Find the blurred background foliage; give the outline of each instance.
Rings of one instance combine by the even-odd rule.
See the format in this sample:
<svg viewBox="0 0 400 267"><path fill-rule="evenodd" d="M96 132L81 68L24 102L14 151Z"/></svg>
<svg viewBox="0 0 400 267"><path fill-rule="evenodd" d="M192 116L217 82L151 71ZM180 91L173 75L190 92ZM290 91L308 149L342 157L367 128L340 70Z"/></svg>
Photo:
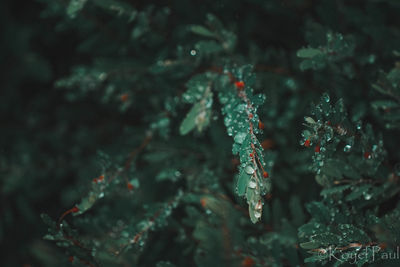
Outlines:
<svg viewBox="0 0 400 267"><path fill-rule="evenodd" d="M313 152L299 146L305 116L310 114L310 102L318 102L322 92L328 91L333 99L343 98L352 122L367 120L376 128L381 129L388 155L387 164L398 167L399 157L398 118L396 114L386 121L387 113L380 103L370 106L373 101L394 97L382 94L384 85L398 83L398 57L400 53L399 2L394 0L342 1L289 0L271 1L254 0L242 1L122 1L42 0L22 2L3 0L0 11L1 42L0 141L0 173L1 205L0 236L3 266L68 266L68 258L64 251L43 240L47 227L39 217L44 212L56 219L86 193L93 178L102 174L109 156L116 165L122 164L132 150L140 145L149 128L155 132L155 137L144 156L135 165L135 175L163 179L172 175L179 185L188 188L206 188L227 194L236 201L231 184L236 173L235 159L231 154L231 139L226 136L221 120L213 120L207 133L197 135L198 140L179 136L179 123L188 109L179 100L185 89L185 83L192 74L227 61L239 64L252 64L258 77L254 89L267 95L266 102L258 112L264 123L263 145L275 162L272 171L274 190L263 215L266 223L276 230L264 240L250 242L249 249L255 251L265 245L273 255L285 255L284 264L297 265L303 261L304 254L281 244L297 244L296 229L309 219L303 204L318 198L320 189L310 169ZM156 247L143 255L140 262L154 264L159 260L174 258L186 246L185 242L168 252L161 247L176 232L168 232L159 242L160 230L150 242ZM211 12L220 20L226 31L215 39L227 38L223 48L212 42L201 41L193 32L203 36L210 34L188 26L204 24ZM155 185L147 180L147 191L138 194L142 204L151 199L162 202L175 188L174 181ZM207 243L199 225L195 226L192 222L202 220L196 208L188 207L176 210L175 218L188 217L186 224L200 244ZM217 256L202 257L196 254L198 265L217 264ZM189 252L177 265L189 263L193 252ZM260 226L248 231L257 235L266 229ZM204 178L199 182L191 177L191 172ZM182 182L179 177L188 175L187 182ZM164 165L162 159L172 156ZM159 156L165 148L166 157ZM238 233L237 242L243 242ZM316 51L312 47L324 48Z"/></svg>

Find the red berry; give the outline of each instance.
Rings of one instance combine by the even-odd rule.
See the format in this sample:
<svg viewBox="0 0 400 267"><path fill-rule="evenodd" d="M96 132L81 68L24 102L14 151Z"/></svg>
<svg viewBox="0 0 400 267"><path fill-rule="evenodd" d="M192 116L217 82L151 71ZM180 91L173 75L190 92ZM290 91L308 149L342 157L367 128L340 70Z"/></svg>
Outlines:
<svg viewBox="0 0 400 267"><path fill-rule="evenodd" d="M98 177L98 180L99 182L104 180L104 175L102 175Z"/></svg>
<svg viewBox="0 0 400 267"><path fill-rule="evenodd" d="M318 144L315 148L315 152L318 153L320 152L320 145Z"/></svg>
<svg viewBox="0 0 400 267"><path fill-rule="evenodd" d="M242 266L243 267L250 267L254 266L255 262L251 257L247 256L248 257L245 257L241 264Z"/></svg>
<svg viewBox="0 0 400 267"><path fill-rule="evenodd" d="M270 177L269 176L268 172L264 171L263 173L263 177L266 178Z"/></svg>
<svg viewBox="0 0 400 267"><path fill-rule="evenodd" d="M265 126L264 127L264 123L263 123L260 121L259 120L258 126L260 130L263 130Z"/></svg>
<svg viewBox="0 0 400 267"><path fill-rule="evenodd" d="M237 89L241 90L245 87L245 83L242 81L239 81L235 82L235 85Z"/></svg>
<svg viewBox="0 0 400 267"><path fill-rule="evenodd" d="M248 116L250 119L253 118L253 114L250 113Z"/></svg>
<svg viewBox="0 0 400 267"><path fill-rule="evenodd" d="M371 153L367 151L364 153L364 158L367 159L371 159Z"/></svg>
<svg viewBox="0 0 400 267"><path fill-rule="evenodd" d="M133 242L136 243L138 242L141 236L140 234L136 234L134 237Z"/></svg>
<svg viewBox="0 0 400 267"><path fill-rule="evenodd" d="M74 259L74 256L69 256L68 261L72 263L73 263Z"/></svg>
<svg viewBox="0 0 400 267"><path fill-rule="evenodd" d="M79 212L79 208L76 206L74 206L71 210L72 214L73 213Z"/></svg>
<svg viewBox="0 0 400 267"><path fill-rule="evenodd" d="M249 155L250 157L254 157L253 153L250 153Z"/></svg>
<svg viewBox="0 0 400 267"><path fill-rule="evenodd" d="M202 207L206 207L207 203L206 198L204 197L202 198L201 198L200 202Z"/></svg>
<svg viewBox="0 0 400 267"><path fill-rule="evenodd" d="M122 102L126 102L128 100L129 96L127 93L125 93L121 95L120 98Z"/></svg>
<svg viewBox="0 0 400 267"><path fill-rule="evenodd" d="M127 183L127 187L129 190L133 190L134 188L134 187L131 183Z"/></svg>
<svg viewBox="0 0 400 267"><path fill-rule="evenodd" d="M97 183L98 181L97 177L96 179L95 177L93 180L94 183Z"/></svg>
<svg viewBox="0 0 400 267"><path fill-rule="evenodd" d="M382 243L378 245L381 249L385 249L387 246L387 244L386 243Z"/></svg>
<svg viewBox="0 0 400 267"><path fill-rule="evenodd" d="M305 139L304 145L305 147L309 147L310 145L310 141L308 138L306 141Z"/></svg>

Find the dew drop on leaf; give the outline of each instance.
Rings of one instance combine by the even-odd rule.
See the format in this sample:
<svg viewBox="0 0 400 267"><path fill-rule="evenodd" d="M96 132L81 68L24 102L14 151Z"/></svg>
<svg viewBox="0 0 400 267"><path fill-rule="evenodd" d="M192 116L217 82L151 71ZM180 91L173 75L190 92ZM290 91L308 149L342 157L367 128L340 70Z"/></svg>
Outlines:
<svg viewBox="0 0 400 267"><path fill-rule="evenodd" d="M350 147L352 146L347 144L344 148L343 151L346 152L350 152L352 147Z"/></svg>
<svg viewBox="0 0 400 267"><path fill-rule="evenodd" d="M249 187L249 188L253 189L256 188L256 184L257 185L255 181L251 180L248 185Z"/></svg>
<svg viewBox="0 0 400 267"><path fill-rule="evenodd" d="M236 143L241 144L242 144L246 137L246 133L242 132L239 132L239 133L235 135L234 140Z"/></svg>
<svg viewBox="0 0 400 267"><path fill-rule="evenodd" d="M366 200L370 200L372 196L371 194L364 194L364 199Z"/></svg>
<svg viewBox="0 0 400 267"><path fill-rule="evenodd" d="M248 166L250 165L246 166L245 171L247 174L253 174L254 173L254 169L250 166Z"/></svg>
<svg viewBox="0 0 400 267"><path fill-rule="evenodd" d="M233 127L228 127L227 130L228 135L231 136L233 135Z"/></svg>

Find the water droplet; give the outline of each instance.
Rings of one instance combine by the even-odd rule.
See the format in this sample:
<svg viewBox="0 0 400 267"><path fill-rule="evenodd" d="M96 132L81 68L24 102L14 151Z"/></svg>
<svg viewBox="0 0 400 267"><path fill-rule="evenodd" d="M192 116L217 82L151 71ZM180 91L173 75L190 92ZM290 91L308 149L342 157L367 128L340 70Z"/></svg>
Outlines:
<svg viewBox="0 0 400 267"><path fill-rule="evenodd" d="M193 49L190 51L190 53L193 57L194 56L197 54L197 51Z"/></svg>
<svg viewBox="0 0 400 267"><path fill-rule="evenodd" d="M256 188L257 184L255 181L251 180L248 185L249 187L249 188L253 189Z"/></svg>
<svg viewBox="0 0 400 267"><path fill-rule="evenodd" d="M328 103L329 101L330 103L330 98L328 94L326 93L324 93L322 97L323 100Z"/></svg>
<svg viewBox="0 0 400 267"><path fill-rule="evenodd" d="M223 96L219 98L221 99L220 100L221 104L226 104L229 100L227 97Z"/></svg>
<svg viewBox="0 0 400 267"><path fill-rule="evenodd" d="M288 88L292 90L296 90L297 89L297 85L295 81L291 78L290 78L286 80L285 84Z"/></svg>
<svg viewBox="0 0 400 267"><path fill-rule="evenodd" d="M246 165L245 172L248 174L253 174L254 173L254 169L249 165L247 167Z"/></svg>
<svg viewBox="0 0 400 267"><path fill-rule="evenodd" d="M129 237L129 233L126 231L122 231L121 234L122 237L128 238Z"/></svg>
<svg viewBox="0 0 400 267"><path fill-rule="evenodd" d="M103 198L104 196L104 192L101 192L98 196L98 198Z"/></svg>
<svg viewBox="0 0 400 267"><path fill-rule="evenodd" d="M369 54L368 61L371 65L372 64L375 62L376 56L374 54L371 54L370 56Z"/></svg>
<svg viewBox="0 0 400 267"><path fill-rule="evenodd" d="M316 123L314 119L310 117L306 117L308 116L304 117L305 121L310 124L315 124Z"/></svg>
<svg viewBox="0 0 400 267"><path fill-rule="evenodd" d="M228 129L227 127L227 132L229 136L232 136L233 134L233 127L229 127Z"/></svg>
<svg viewBox="0 0 400 267"><path fill-rule="evenodd" d="M261 210L262 208L262 203L260 199L256 205L255 206L256 211L257 210Z"/></svg>
<svg viewBox="0 0 400 267"><path fill-rule="evenodd" d="M330 127L329 130L326 132L325 137L328 143L332 138L333 136L333 131Z"/></svg>
<svg viewBox="0 0 400 267"><path fill-rule="evenodd" d="M107 78L107 74L103 72L104 73L99 74L98 79L99 77L99 80L103 81Z"/></svg>
<svg viewBox="0 0 400 267"><path fill-rule="evenodd" d="M350 152L352 147L350 147L352 146L347 144L344 148L343 151L346 152Z"/></svg>
<svg viewBox="0 0 400 267"><path fill-rule="evenodd" d="M245 139L247 134L244 132L239 132L239 133L235 135L234 140L236 143L241 144L242 144Z"/></svg>
<svg viewBox="0 0 400 267"><path fill-rule="evenodd" d="M364 194L365 201L366 200L370 200L372 197L372 195L370 194Z"/></svg>
<svg viewBox="0 0 400 267"><path fill-rule="evenodd" d="M356 126L357 130L361 130L362 128L362 123L363 122L359 121Z"/></svg>
<svg viewBox="0 0 400 267"><path fill-rule="evenodd" d="M224 122L225 126L230 126L232 122L232 120L230 116L226 116L224 119Z"/></svg>
<svg viewBox="0 0 400 267"><path fill-rule="evenodd" d="M372 147L372 151L375 152L377 151L378 147L377 145L373 145Z"/></svg>

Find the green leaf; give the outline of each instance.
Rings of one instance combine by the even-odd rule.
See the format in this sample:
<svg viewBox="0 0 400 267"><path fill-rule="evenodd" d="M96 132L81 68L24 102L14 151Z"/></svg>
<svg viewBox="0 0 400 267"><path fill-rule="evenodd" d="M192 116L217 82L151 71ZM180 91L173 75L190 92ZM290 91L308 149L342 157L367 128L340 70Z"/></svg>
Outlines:
<svg viewBox="0 0 400 267"><path fill-rule="evenodd" d="M262 210L260 209L256 209L256 203L258 203L261 199L259 194L256 190L249 187L247 187L246 194L247 202L249 206L249 213L252 223L257 223L258 221L261 217Z"/></svg>
<svg viewBox="0 0 400 267"><path fill-rule="evenodd" d="M156 267L174 267L177 266L172 263L168 261L161 261L157 263Z"/></svg>
<svg viewBox="0 0 400 267"><path fill-rule="evenodd" d="M192 130L193 130L196 125L195 120L197 116L201 109L201 107L200 103L196 103L191 109L185 118L182 122L180 126L180 133L181 135L185 135L188 133Z"/></svg>
<svg viewBox="0 0 400 267"><path fill-rule="evenodd" d="M383 94L388 95L390 96L390 92L389 92L386 90L381 86L377 84L372 84L372 88L373 88L379 92Z"/></svg>
<svg viewBox="0 0 400 267"><path fill-rule="evenodd" d="M211 115L211 109L213 101L213 94L211 90L210 84L212 79L216 76L210 73L206 73L204 74L196 75L188 81L186 85L189 89L184 93L183 98L184 102L191 103L195 103L181 124L180 129L181 136L187 134L197 126L198 131L201 131L209 124Z"/></svg>
<svg viewBox="0 0 400 267"><path fill-rule="evenodd" d="M342 186L337 186L329 188L327 188L321 191L320 195L326 197L333 194L341 194L347 189L351 187L351 185L340 185Z"/></svg>
<svg viewBox="0 0 400 267"><path fill-rule="evenodd" d="M67 8L67 14L70 18L74 18L76 17L78 12L83 9L84 6L87 1L88 0L71 0L68 5Z"/></svg>
<svg viewBox="0 0 400 267"><path fill-rule="evenodd" d="M326 162L326 164L321 168L321 172L327 176L335 179L339 179L342 178L343 174L343 170L338 166L342 166L346 164L345 163L339 160L331 159Z"/></svg>
<svg viewBox="0 0 400 267"><path fill-rule="evenodd" d="M210 55L215 54L223 50L223 48L218 42L211 40L209 41L200 41L195 44L195 49L198 51L199 55Z"/></svg>
<svg viewBox="0 0 400 267"><path fill-rule="evenodd" d="M314 249L319 248L320 244L320 243L313 240L312 241L304 242L299 244L301 248L306 249Z"/></svg>
<svg viewBox="0 0 400 267"><path fill-rule="evenodd" d="M48 214L42 213L40 216L44 223L49 226L53 228L57 227L56 226L56 224L51 218Z"/></svg>
<svg viewBox="0 0 400 267"><path fill-rule="evenodd" d="M319 262L324 259L328 257L329 253L323 254L319 253L317 254L312 256L305 259L304 260L305 263L308 263Z"/></svg>
<svg viewBox="0 0 400 267"><path fill-rule="evenodd" d="M304 60L304 61L300 63L300 69L303 71L310 69L317 70L324 68L326 65L326 64L325 60L321 57L317 57L317 58L311 60L311 59Z"/></svg>
<svg viewBox="0 0 400 267"><path fill-rule="evenodd" d="M309 213L313 215L314 218L318 219L318 221L323 222L329 222L330 218L330 212L328 207L326 206L321 202L314 201L307 204L306 207Z"/></svg>
<svg viewBox="0 0 400 267"><path fill-rule="evenodd" d="M210 93L211 93L210 86L211 81L215 78L215 74L208 72L206 72L206 73L193 76L186 84L187 90L182 96L183 101L187 103L194 103L201 100L202 99Z"/></svg>
<svg viewBox="0 0 400 267"><path fill-rule="evenodd" d="M323 54L321 53L323 52L319 49L311 48L303 48L297 51L297 56L301 58L311 58L317 55Z"/></svg>
<svg viewBox="0 0 400 267"><path fill-rule="evenodd" d="M99 198L98 194L96 194L92 191L90 192L89 192L88 196L83 198L82 198L81 202L76 206L80 209L78 210L80 211L73 213L73 217L74 216L82 214L91 208Z"/></svg>
<svg viewBox="0 0 400 267"><path fill-rule="evenodd" d="M346 201L352 201L358 199L362 197L366 194L367 194L369 190L372 186L368 184L364 184L366 185L361 185L357 187L355 187L353 191L348 195L345 197Z"/></svg>
<svg viewBox="0 0 400 267"><path fill-rule="evenodd" d="M253 224L254 222L254 224L257 223L260 217L258 217L256 216L256 212L249 204L249 212L250 218Z"/></svg>
<svg viewBox="0 0 400 267"><path fill-rule="evenodd" d="M389 100L376 100L378 101L373 101L371 104L373 108L377 109L381 109L396 108L400 107L400 105L397 103L393 101Z"/></svg>
<svg viewBox="0 0 400 267"><path fill-rule="evenodd" d="M190 25L190 30L194 33L202 36L209 37L215 37L215 34L203 26L199 25L192 25L191 27Z"/></svg>
<svg viewBox="0 0 400 267"><path fill-rule="evenodd" d="M243 196L245 195L247 186L250 179L251 175L247 173L243 168L237 182L237 192L239 196Z"/></svg>
<svg viewBox="0 0 400 267"><path fill-rule="evenodd" d="M104 9L113 11L117 13L118 15L125 14L130 16L130 21L134 19L138 13L131 5L123 1L111 0L97 0L95 1L91 1L91 4L93 4L99 7ZM141 13L144 14L144 12Z"/></svg>

